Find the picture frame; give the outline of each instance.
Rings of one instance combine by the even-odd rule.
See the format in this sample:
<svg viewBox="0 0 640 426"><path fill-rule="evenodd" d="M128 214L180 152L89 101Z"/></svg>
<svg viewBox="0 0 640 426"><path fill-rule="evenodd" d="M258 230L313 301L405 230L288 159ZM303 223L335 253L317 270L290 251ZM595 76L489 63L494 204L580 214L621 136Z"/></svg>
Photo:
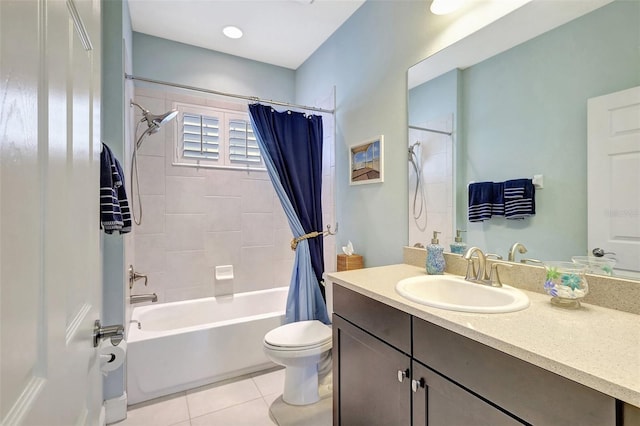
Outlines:
<svg viewBox="0 0 640 426"><path fill-rule="evenodd" d="M384 182L384 136L382 135L376 137L351 146L349 147L350 171L350 176L349 181L350 185L358 185Z"/></svg>

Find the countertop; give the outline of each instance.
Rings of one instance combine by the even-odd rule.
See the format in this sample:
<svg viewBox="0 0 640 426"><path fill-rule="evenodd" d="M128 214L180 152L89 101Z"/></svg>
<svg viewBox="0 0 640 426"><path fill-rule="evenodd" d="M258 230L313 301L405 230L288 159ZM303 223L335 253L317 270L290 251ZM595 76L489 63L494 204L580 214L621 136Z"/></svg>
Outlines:
<svg viewBox="0 0 640 426"><path fill-rule="evenodd" d="M326 274L330 281L432 323L599 391L640 408L640 315L633 314L583 303L579 310L569 310L551 305L549 296L529 291L521 290L530 298L530 306L524 310L511 313L487 314L463 313L434 308L409 301L395 292L395 284L402 279L426 274L424 268L403 264L393 265Z"/></svg>

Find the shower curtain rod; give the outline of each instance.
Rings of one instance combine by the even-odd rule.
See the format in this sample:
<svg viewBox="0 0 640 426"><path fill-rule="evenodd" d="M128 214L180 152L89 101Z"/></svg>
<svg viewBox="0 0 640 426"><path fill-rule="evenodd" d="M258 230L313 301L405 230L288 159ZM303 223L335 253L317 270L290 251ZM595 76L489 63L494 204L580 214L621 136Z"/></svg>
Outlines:
<svg viewBox="0 0 640 426"><path fill-rule="evenodd" d="M408 125L409 129L412 129L425 131L435 133L442 134L450 136L452 135L452 132L447 132L433 129L416 126Z"/></svg>
<svg viewBox="0 0 640 426"><path fill-rule="evenodd" d="M168 82L141 77L132 75L125 73L125 79L141 81L156 84L174 87L189 90L211 94L248 100L254 102L260 102L269 104L289 107L318 112L334 114L335 113L335 109L330 110L321 108L294 104L280 101L266 100L256 97L235 94L212 90L191 86Z"/></svg>

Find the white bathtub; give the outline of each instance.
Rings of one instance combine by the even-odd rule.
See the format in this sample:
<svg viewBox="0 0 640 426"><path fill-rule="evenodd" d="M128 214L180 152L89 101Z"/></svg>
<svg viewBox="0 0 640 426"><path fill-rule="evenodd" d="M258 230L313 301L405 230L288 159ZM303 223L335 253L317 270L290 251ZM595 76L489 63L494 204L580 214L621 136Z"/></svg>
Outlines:
<svg viewBox="0 0 640 426"><path fill-rule="evenodd" d="M140 330L135 322L131 322L127 335L127 393L129 405L222 380L261 370L275 365L263 353L263 337L268 331L283 324L288 287L236 294L232 296L216 297L136 307L132 313L132 321L140 321Z"/></svg>

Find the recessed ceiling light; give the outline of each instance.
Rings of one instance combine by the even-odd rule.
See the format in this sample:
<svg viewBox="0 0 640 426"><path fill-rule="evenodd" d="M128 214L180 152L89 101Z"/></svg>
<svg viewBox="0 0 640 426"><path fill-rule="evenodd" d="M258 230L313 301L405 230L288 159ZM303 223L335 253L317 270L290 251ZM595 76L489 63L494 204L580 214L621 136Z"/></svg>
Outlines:
<svg viewBox="0 0 640 426"><path fill-rule="evenodd" d="M235 26L227 26L223 28L223 34L229 38L234 39L238 39L242 37L243 33L241 29Z"/></svg>
<svg viewBox="0 0 640 426"><path fill-rule="evenodd" d="M464 4L465 0L433 0L430 9L433 14L439 15L443 15L447 14L452 13L460 8Z"/></svg>

